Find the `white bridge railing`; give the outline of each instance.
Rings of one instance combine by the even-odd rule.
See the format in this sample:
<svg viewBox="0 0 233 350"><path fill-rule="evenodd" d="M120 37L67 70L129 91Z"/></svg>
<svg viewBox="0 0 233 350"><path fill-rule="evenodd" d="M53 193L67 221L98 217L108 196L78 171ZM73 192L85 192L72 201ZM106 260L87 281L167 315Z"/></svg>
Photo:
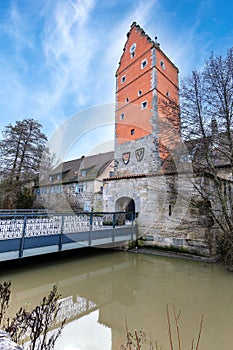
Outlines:
<svg viewBox="0 0 233 350"><path fill-rule="evenodd" d="M69 213L54 213L38 212L0 211L0 240L11 239L15 238L39 236L66 234L72 233L101 230L118 227L124 225L130 225L134 226L135 222L135 217L134 213L119 212L109 213L77 213L73 212Z"/></svg>

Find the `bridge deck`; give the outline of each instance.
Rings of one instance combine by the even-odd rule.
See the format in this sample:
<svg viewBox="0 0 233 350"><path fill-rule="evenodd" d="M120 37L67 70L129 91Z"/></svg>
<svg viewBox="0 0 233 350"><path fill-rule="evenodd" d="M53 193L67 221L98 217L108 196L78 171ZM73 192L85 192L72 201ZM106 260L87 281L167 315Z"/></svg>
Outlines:
<svg viewBox="0 0 233 350"><path fill-rule="evenodd" d="M77 213L73 212L69 213L25 212L16 211L12 212L0 211L0 261L10 260L72 249L87 247L117 247L122 246L125 242L136 240L135 214L131 213Z"/></svg>

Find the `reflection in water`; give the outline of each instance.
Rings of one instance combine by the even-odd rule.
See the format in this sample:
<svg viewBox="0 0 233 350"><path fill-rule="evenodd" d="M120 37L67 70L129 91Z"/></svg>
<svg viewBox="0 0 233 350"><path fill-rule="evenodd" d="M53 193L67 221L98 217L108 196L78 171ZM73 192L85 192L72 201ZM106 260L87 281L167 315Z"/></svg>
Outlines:
<svg viewBox="0 0 233 350"><path fill-rule="evenodd" d="M60 301L61 305L60 320L67 316L67 323L56 345L55 350L118 350L125 339L125 318L131 329L144 329L153 339L157 339L158 343L164 345L164 349L168 348L166 305L173 301L177 310L181 310L180 324L181 330L181 336L184 348L190 348L192 338L197 337L201 315L204 314L204 323L201 344L201 348L206 350L231 349L233 340L232 330L233 326L233 275L224 270L222 266L148 255L123 252L108 252L96 250L79 252L75 257L67 256L63 259L53 256L53 260L8 268L8 272L1 266L1 280L12 280L12 314L22 305L26 305L30 308L36 305L52 288L55 283L62 295Z"/></svg>

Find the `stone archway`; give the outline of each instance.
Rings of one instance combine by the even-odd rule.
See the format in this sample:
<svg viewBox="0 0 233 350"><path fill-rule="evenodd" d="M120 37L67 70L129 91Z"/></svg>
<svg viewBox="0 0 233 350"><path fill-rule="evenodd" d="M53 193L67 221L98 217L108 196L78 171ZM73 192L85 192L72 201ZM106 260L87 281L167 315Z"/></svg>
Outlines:
<svg viewBox="0 0 233 350"><path fill-rule="evenodd" d="M127 212L130 214L126 214L125 220L132 220L133 216L134 218L135 210L135 203L133 198L127 197L121 197L117 199L115 203L115 211L118 212Z"/></svg>
<svg viewBox="0 0 233 350"><path fill-rule="evenodd" d="M135 203L133 198L127 197L121 197L117 199L115 203L115 210L116 212L120 211L135 212Z"/></svg>

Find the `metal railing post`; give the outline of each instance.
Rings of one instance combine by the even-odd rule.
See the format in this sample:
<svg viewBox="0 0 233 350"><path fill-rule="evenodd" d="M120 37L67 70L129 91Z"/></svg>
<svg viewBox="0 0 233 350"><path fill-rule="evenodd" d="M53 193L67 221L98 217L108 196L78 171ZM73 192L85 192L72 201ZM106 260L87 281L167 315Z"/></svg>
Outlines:
<svg viewBox="0 0 233 350"><path fill-rule="evenodd" d="M132 212L132 226L135 226L136 214L135 212Z"/></svg>
<svg viewBox="0 0 233 350"><path fill-rule="evenodd" d="M59 251L63 250L62 249L63 240L64 226L64 212L62 215L61 230L59 238Z"/></svg>
<svg viewBox="0 0 233 350"><path fill-rule="evenodd" d="M24 245L25 236L26 232L27 216L25 215L24 215L24 220L23 224L22 235L20 244L19 253L19 257L20 259L23 255Z"/></svg>
<svg viewBox="0 0 233 350"><path fill-rule="evenodd" d="M132 227L131 225L131 241L133 241L133 231L134 221L135 215L133 211L131 214Z"/></svg>
<svg viewBox="0 0 233 350"><path fill-rule="evenodd" d="M115 242L115 230L114 229L116 225L116 215L114 211L113 216L113 220L112 235L112 242Z"/></svg>
<svg viewBox="0 0 233 350"><path fill-rule="evenodd" d="M91 213L90 216L90 222L89 237L89 246L91 246L92 236L92 231L93 227L92 229L93 221L93 213Z"/></svg>

